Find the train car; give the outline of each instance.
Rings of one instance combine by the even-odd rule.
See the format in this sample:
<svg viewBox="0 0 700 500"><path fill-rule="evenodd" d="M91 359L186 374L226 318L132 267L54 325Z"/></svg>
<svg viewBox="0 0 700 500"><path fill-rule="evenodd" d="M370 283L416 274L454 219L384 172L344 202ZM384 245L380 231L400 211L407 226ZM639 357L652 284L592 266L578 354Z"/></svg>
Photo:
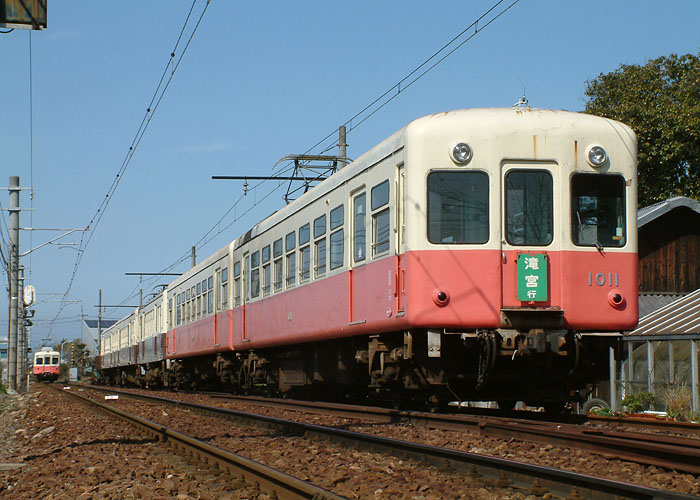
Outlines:
<svg viewBox="0 0 700 500"><path fill-rule="evenodd" d="M132 375L138 384L147 386L159 385L163 377L166 327L167 317L167 296L164 289L144 306L137 311L137 334L134 340L135 348L135 364L138 368L133 371Z"/></svg>
<svg viewBox="0 0 700 500"><path fill-rule="evenodd" d="M232 243L212 255L171 283L167 290L168 316L168 327L165 355L167 362L169 384L193 386L205 383L210 385L219 383L221 378L214 375L212 368L219 353L232 353L234 349L233 344L233 328L228 285Z"/></svg>
<svg viewBox="0 0 700 500"><path fill-rule="evenodd" d="M637 323L636 136L622 123L581 113L523 108L458 110L426 116L413 122L177 279L167 289L168 317L165 356L168 361L163 379L169 384L186 385L204 381L243 391L263 388L278 391L318 389L335 393L366 391L392 398L494 400L506 408L520 400L554 409L573 399L586 384L608 378L609 350L618 348L621 333Z"/></svg>
<svg viewBox="0 0 700 500"><path fill-rule="evenodd" d="M105 380L122 384L126 383L137 369L136 342L136 326L137 310L133 312L102 332L100 354L100 362Z"/></svg>
<svg viewBox="0 0 700 500"><path fill-rule="evenodd" d="M45 381L50 382L56 381L58 379L60 368L60 354L52 349L50 348L44 348L34 354L34 361L32 373L37 381L41 382Z"/></svg>

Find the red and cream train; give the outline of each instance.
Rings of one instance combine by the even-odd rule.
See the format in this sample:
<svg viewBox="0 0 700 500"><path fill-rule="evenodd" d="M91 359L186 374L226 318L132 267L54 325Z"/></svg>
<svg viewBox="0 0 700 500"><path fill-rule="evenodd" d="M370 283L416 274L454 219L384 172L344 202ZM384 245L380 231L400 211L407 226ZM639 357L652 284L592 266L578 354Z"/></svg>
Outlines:
<svg viewBox="0 0 700 500"><path fill-rule="evenodd" d="M52 382L58 379L60 367L60 354L50 348L44 348L34 354L34 360L32 372L37 381L45 381Z"/></svg>
<svg viewBox="0 0 700 500"><path fill-rule="evenodd" d="M156 298L103 332L101 340L101 373L114 383L220 386L234 391L316 389L338 394L368 391L394 398L494 400L507 407L518 401L555 408L576 397L577 390L608 376L609 350L618 346L621 331L633 328L637 322L636 137L628 127L615 121L579 113L524 108L458 110L417 119L175 280Z"/></svg>

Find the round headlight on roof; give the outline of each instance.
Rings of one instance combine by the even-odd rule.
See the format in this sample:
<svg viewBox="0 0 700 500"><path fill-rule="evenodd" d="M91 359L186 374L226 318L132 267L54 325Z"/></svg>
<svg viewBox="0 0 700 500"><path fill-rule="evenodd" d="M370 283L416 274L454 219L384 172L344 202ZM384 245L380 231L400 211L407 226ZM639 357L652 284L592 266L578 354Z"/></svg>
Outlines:
<svg viewBox="0 0 700 500"><path fill-rule="evenodd" d="M587 156L587 160L591 166L596 167L596 168L601 166L608 160L607 154L604 148L600 146L593 146L588 149Z"/></svg>
<svg viewBox="0 0 700 500"><path fill-rule="evenodd" d="M469 145L465 143L461 142L456 144L451 151L451 156L454 162L458 163L463 165L468 163L472 158L473 154L471 149Z"/></svg>

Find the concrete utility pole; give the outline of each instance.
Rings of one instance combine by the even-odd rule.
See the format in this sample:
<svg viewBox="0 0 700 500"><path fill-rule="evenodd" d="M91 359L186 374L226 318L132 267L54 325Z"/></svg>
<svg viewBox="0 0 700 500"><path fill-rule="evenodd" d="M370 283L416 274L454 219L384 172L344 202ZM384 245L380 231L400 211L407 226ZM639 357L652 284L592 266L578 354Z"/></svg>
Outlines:
<svg viewBox="0 0 700 500"><path fill-rule="evenodd" d="M344 124L339 127L339 142L338 146L339 148L339 152L338 169L340 169L347 165L347 153L346 132L346 128Z"/></svg>
<svg viewBox="0 0 700 500"><path fill-rule="evenodd" d="M20 198L20 180L18 176L11 176L9 187L9 307L8 364L8 388L17 391L17 373L19 320L18 316L19 308L19 230Z"/></svg>
<svg viewBox="0 0 700 500"><path fill-rule="evenodd" d="M24 290L25 286L24 271L24 266L20 265L18 269L18 343L17 354L18 358L17 365L17 390L20 392L27 392L26 376L27 368L27 344L26 340L27 334L26 322L24 312Z"/></svg>
<svg viewBox="0 0 700 500"><path fill-rule="evenodd" d="M196 246L192 246L191 249L191 267L195 267L196 265Z"/></svg>
<svg viewBox="0 0 700 500"><path fill-rule="evenodd" d="M101 354L101 345L102 323L102 289L99 289L99 300L98 305L99 303L98 316L98 329L97 350L97 355Z"/></svg>

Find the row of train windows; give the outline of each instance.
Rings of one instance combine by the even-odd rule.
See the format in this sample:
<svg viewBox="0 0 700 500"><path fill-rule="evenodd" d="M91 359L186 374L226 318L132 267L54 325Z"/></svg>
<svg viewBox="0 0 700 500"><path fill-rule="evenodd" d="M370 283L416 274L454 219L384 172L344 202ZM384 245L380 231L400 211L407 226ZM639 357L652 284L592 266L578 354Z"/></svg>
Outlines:
<svg viewBox="0 0 700 500"><path fill-rule="evenodd" d="M35 360L35 365L58 365L59 363L59 359L56 355L56 357L36 357Z"/></svg>
<svg viewBox="0 0 700 500"><path fill-rule="evenodd" d="M234 305L241 305L244 285L247 299L265 296L293 287L297 284L325 276L327 272L343 267L345 259L344 205L340 204L329 212L314 219L313 226L309 223L257 251L246 254L243 260L235 262L233 269L234 291ZM228 306L228 267L217 272L218 293L214 297L214 277L210 277L182 292L169 300L169 323L177 326L193 321L213 312L216 305L218 311ZM385 180L372 188L370 193L373 235L372 242L372 257L388 254L390 247L389 181ZM353 196L353 259L356 264L366 260L366 192ZM311 268L313 248L313 273Z"/></svg>
<svg viewBox="0 0 700 500"><path fill-rule="evenodd" d="M432 243L454 243L483 244L489 240L489 180L486 173L475 171L466 172L436 171L428 175L428 240ZM571 177L571 231L573 244L580 246L601 246L620 247L626 243L625 178L616 174L599 174L577 173ZM505 174L505 238L510 245L549 245L553 240L554 201L553 194L553 179L550 172L545 170L522 170L514 169Z"/></svg>
<svg viewBox="0 0 700 500"><path fill-rule="evenodd" d="M175 316L173 319L173 298L169 299L169 307L170 324L180 325L188 322L193 321L213 312L214 308L214 277L210 276L193 286L175 296ZM227 298L226 290L228 278L228 267L218 272L218 282L223 289L219 296L223 302L219 306L225 306L227 302Z"/></svg>
<svg viewBox="0 0 700 500"><path fill-rule="evenodd" d="M145 315L141 315L139 319L140 325L140 335L141 339L147 338L152 336L161 330L161 305L156 305L154 309L146 313Z"/></svg>
<svg viewBox="0 0 700 500"><path fill-rule="evenodd" d="M313 224L307 223L259 250L246 254L243 259L235 262L233 269L234 291L234 306L241 305L243 292L246 300L269 295L324 276L330 271L343 267L345 260L345 220L344 205L342 204L313 220ZM390 249L389 181L385 180L372 188L370 193L371 201L373 237L372 242L372 256L377 257L388 253ZM353 261L358 264L366 259L366 191L353 196L353 244Z"/></svg>

